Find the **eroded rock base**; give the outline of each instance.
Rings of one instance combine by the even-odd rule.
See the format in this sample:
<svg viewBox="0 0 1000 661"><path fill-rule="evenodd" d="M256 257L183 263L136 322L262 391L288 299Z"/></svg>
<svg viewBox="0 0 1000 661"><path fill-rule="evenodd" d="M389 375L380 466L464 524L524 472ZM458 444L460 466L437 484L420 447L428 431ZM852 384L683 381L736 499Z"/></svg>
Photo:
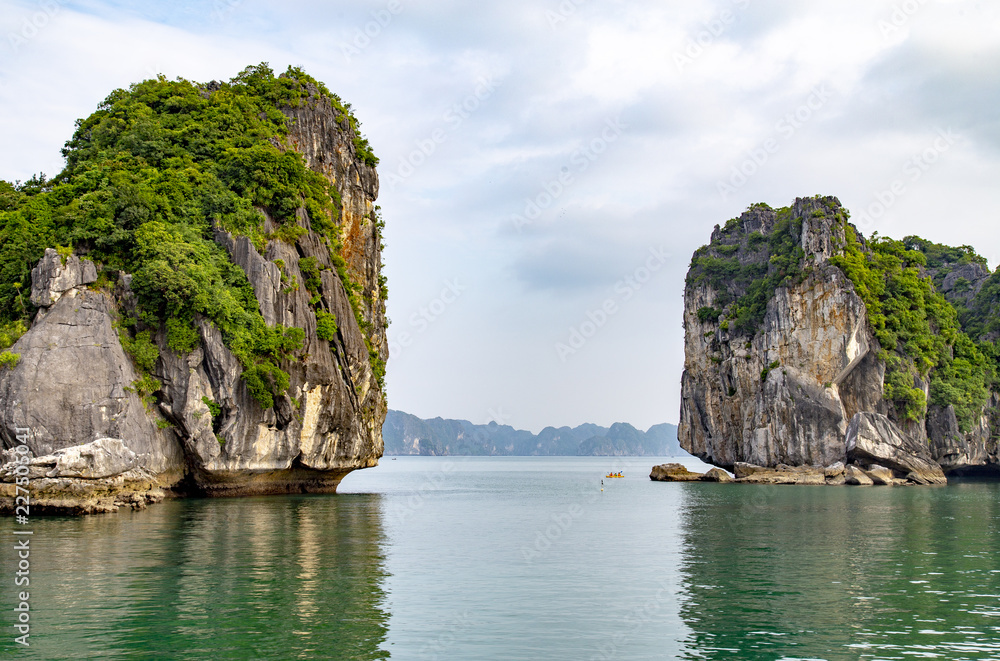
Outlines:
<svg viewBox="0 0 1000 661"><path fill-rule="evenodd" d="M31 480L28 485L30 515L73 515L111 513L124 509L141 510L152 504L162 501L168 495L157 478L142 469L135 469L109 478L90 479L60 477ZM16 509L16 496L24 493L17 491L17 484L0 482L0 513L14 513Z"/></svg>
<svg viewBox="0 0 1000 661"><path fill-rule="evenodd" d="M838 462L827 467L807 466L790 466L781 464L773 468L738 462L734 467L735 479L716 467L704 474L691 471L680 464L665 464L653 467L650 477L652 481L675 482L713 482L742 484L840 486L844 485L869 486L937 485L946 484L946 480L929 481L919 473L897 470L876 464L861 465Z"/></svg>

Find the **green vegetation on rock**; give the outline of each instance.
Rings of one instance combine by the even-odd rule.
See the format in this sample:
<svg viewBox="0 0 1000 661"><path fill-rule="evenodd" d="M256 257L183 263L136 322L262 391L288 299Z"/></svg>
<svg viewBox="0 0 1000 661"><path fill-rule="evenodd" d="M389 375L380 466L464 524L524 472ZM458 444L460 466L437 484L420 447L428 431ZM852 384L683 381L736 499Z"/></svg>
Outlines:
<svg viewBox="0 0 1000 661"><path fill-rule="evenodd" d="M800 280L804 274L802 264L804 253L800 246L802 220L792 218L791 208L777 209L777 221L767 236L758 231L747 234L741 231L738 219L729 220L721 233L721 238L695 252L687 278L688 287L706 280L716 292L715 307L702 308L698 312L699 319L704 322L717 320L722 313L726 314L726 329L752 336L760 327L766 312L767 304L778 287Z"/></svg>
<svg viewBox="0 0 1000 661"><path fill-rule="evenodd" d="M1000 268L990 276L975 296L971 306L961 314L961 323L971 337L976 338L992 337L995 341L1000 338Z"/></svg>
<svg viewBox="0 0 1000 661"><path fill-rule="evenodd" d="M0 323L0 350L10 348L27 330L25 323L20 319L14 319L16 320Z"/></svg>
<svg viewBox="0 0 1000 661"><path fill-rule="evenodd" d="M900 241L875 236L864 247L851 225L846 225L847 244L842 254L832 258L831 262L842 269L852 281L868 310L869 322L882 348L880 359L886 362L885 395L894 405L901 418L917 421L925 414L927 402L922 385L929 383L930 403L940 406L954 405L961 431L970 431L987 402L990 390L997 387L996 362L987 358L996 348L990 345L977 345L962 328L957 310L938 290L925 268L933 262L937 265L944 254L942 245L928 253L910 247L920 245L915 237ZM970 248L950 249L961 259L980 260Z"/></svg>
<svg viewBox="0 0 1000 661"><path fill-rule="evenodd" d="M156 344L151 341L149 330L137 333L133 339L125 331L120 334L122 345L125 350L133 359L137 367L143 372L149 372L153 370L159 357L159 350Z"/></svg>
<svg viewBox="0 0 1000 661"><path fill-rule="evenodd" d="M20 359L20 355L6 350L1 352L0 353L0 369L4 368L13 369L18 363Z"/></svg>
<svg viewBox="0 0 1000 661"><path fill-rule="evenodd" d="M166 334L168 346L173 350L180 353L184 353L192 351L199 345L200 341L199 333L193 326L189 320L172 317L165 322L166 328Z"/></svg>
<svg viewBox="0 0 1000 661"><path fill-rule="evenodd" d="M202 401L208 408L213 419L214 420L219 417L222 411L221 406L206 396L202 396Z"/></svg>
<svg viewBox="0 0 1000 661"><path fill-rule="evenodd" d="M28 299L31 270L48 247L63 247L61 254L82 253L102 266L101 282L113 282L117 270L133 274L132 287L139 301L138 319L133 333L122 332L123 344L145 375L136 388L146 397L155 383L148 373L156 363L149 335L164 327L170 349L189 352L201 341L191 319L198 313L220 328L224 343L243 364L245 383L261 406L267 407L287 388L289 377L277 364L301 349L304 336L302 329L266 326L248 279L213 238L216 228L250 238L259 250L271 239L293 241L306 231L297 220L298 210L304 207L313 230L323 237L360 322L361 318L357 287L347 274L339 236L340 195L325 177L309 169L301 155L286 146L289 120L281 109L316 103L324 97L338 113L338 121L351 127L357 156L370 165L378 163L347 105L323 85L295 67L276 77L266 63L249 67L228 83L197 84L186 80L148 80L111 93L90 117L78 121L76 131L63 150L68 165L54 180L41 175L18 185L0 181L0 341L22 332L35 312ZM263 210L277 227L266 234ZM309 273L307 288L316 283Z"/></svg>
<svg viewBox="0 0 1000 661"><path fill-rule="evenodd" d="M332 341L336 336L338 329L335 315L329 313L323 310L316 310L317 326L317 336L321 339L328 341Z"/></svg>

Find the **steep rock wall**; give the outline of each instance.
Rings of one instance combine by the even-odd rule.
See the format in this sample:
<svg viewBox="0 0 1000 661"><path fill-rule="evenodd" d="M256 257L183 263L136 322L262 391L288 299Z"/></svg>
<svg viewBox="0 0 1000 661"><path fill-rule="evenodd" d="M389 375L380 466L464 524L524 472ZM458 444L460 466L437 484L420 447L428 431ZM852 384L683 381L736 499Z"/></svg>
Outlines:
<svg viewBox="0 0 1000 661"><path fill-rule="evenodd" d="M775 289L758 331L751 336L731 330L716 318L699 317L699 311L717 306L719 293L708 280L688 286L685 295L686 345L679 438L685 450L717 465L730 468L738 461L772 467L781 463L793 465L826 465L845 459L844 435L851 417L861 409L879 402L882 385L879 368L866 361L875 343L867 327L865 306L842 271L825 263L835 250L832 244L837 240L832 213L820 200L796 200L792 217L802 222L801 245L805 261L813 267L799 282ZM744 215L730 231L734 247L753 232L768 233L775 227L776 212L758 207ZM744 264L759 258L746 246L737 251ZM722 240L722 231L717 229L712 238Z"/></svg>

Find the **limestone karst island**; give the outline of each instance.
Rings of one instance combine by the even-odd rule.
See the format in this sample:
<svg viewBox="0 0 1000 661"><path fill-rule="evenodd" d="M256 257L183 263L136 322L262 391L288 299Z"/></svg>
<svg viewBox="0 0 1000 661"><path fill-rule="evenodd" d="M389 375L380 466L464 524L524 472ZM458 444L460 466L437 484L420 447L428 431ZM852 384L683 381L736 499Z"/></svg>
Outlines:
<svg viewBox="0 0 1000 661"><path fill-rule="evenodd" d="M58 176L0 188L0 433L3 439L2 506L12 510L18 478L30 479L32 512L111 512L123 506L140 508L169 494L234 495L333 491L348 471L376 465L383 449L386 284L381 272L381 227L375 158L349 106L314 79L294 67L279 76L265 65L249 67L228 83L150 80L113 92L90 117L80 121L65 148L66 167Z"/></svg>
<svg viewBox="0 0 1000 661"><path fill-rule="evenodd" d="M685 354L679 434L682 448L710 463L734 471L739 481L778 484L943 484L947 474L995 474L1000 468L1000 383L998 379L1000 324L1000 270L991 274L985 259L968 246L953 248L910 236L901 240L861 235L836 197L799 198L789 207L775 209L760 203L712 232L710 243L695 251L687 277L684 301ZM702 476L674 463L656 467L650 477L657 480L727 480L727 474L712 471Z"/></svg>

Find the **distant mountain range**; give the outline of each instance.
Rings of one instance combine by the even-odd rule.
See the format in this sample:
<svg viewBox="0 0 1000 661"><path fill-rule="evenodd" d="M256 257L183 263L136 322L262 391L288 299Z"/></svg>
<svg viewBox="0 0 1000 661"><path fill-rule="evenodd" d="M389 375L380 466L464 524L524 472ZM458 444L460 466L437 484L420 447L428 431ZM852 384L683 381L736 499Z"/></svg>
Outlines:
<svg viewBox="0 0 1000 661"><path fill-rule="evenodd" d="M477 425L465 420L448 420L440 418L425 420L403 412L390 410L383 425L384 455L471 456L681 456L687 454L680 448L677 438L677 426L665 423L652 426L644 432L626 423L616 423L607 428L592 424L584 424L577 427L547 427L537 434L493 422L483 425Z"/></svg>

